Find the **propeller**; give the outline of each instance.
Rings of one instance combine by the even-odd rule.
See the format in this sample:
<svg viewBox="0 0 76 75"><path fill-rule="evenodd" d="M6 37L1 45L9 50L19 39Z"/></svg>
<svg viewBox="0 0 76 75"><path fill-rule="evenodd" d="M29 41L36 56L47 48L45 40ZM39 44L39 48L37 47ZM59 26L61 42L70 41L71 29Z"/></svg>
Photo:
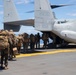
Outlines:
<svg viewBox="0 0 76 75"><path fill-rule="evenodd" d="M30 4L34 4L34 1L31 1Z"/></svg>
<svg viewBox="0 0 76 75"><path fill-rule="evenodd" d="M74 5L75 4L62 4L60 5L51 5L49 6L53 9L61 7ZM27 13L33 13L35 11L33 10L29 11L25 12ZM35 2L30 2L33 3Z"/></svg>
<svg viewBox="0 0 76 75"><path fill-rule="evenodd" d="M73 4L63 4L59 5L51 5L49 6L53 9L61 7L68 6L75 5Z"/></svg>
<svg viewBox="0 0 76 75"><path fill-rule="evenodd" d="M33 13L35 11L33 10L29 11L25 12L27 13Z"/></svg>

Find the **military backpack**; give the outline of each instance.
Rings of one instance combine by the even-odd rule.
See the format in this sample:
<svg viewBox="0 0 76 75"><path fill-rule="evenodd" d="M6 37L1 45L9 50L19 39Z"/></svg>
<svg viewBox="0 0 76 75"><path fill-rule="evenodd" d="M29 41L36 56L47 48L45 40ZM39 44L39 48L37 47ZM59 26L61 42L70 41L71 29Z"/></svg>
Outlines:
<svg viewBox="0 0 76 75"><path fill-rule="evenodd" d="M0 34L0 50L7 48L8 48L9 44L8 42L8 38L5 36L1 36Z"/></svg>

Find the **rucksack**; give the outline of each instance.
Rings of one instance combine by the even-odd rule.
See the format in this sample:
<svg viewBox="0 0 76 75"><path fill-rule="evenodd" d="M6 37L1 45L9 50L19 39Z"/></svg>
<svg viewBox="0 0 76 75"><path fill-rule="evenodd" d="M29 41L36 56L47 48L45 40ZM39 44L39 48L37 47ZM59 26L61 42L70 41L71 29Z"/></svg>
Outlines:
<svg viewBox="0 0 76 75"><path fill-rule="evenodd" d="M8 42L8 38L5 36L0 36L0 48L1 50L7 48L8 48L9 44Z"/></svg>

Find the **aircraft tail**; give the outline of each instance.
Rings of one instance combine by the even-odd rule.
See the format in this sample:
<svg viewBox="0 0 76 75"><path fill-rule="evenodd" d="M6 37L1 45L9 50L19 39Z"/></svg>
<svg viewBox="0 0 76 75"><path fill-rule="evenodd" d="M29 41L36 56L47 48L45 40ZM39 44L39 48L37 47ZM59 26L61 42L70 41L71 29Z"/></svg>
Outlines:
<svg viewBox="0 0 76 75"><path fill-rule="evenodd" d="M51 31L54 24L54 17L51 7L50 9L50 4L48 0L35 0L35 28L40 31Z"/></svg>
<svg viewBox="0 0 76 75"><path fill-rule="evenodd" d="M19 31L20 29L20 25L16 25L8 24L8 22L18 21L19 20L19 16L15 7L15 5L13 1L14 0L3 0L4 2L4 23L3 21L4 25L4 30L8 29L7 30L13 29L11 30L15 31Z"/></svg>
<svg viewBox="0 0 76 75"><path fill-rule="evenodd" d="M14 4L13 0L4 0L4 22L7 22L19 20L19 17L16 9Z"/></svg>

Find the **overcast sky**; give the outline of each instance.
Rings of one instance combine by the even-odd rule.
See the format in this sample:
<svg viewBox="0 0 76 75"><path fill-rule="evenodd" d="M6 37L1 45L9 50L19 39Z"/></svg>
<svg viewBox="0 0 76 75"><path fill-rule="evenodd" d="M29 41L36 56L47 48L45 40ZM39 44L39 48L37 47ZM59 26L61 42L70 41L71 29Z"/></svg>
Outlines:
<svg viewBox="0 0 76 75"><path fill-rule="evenodd" d="M63 7L55 9L52 10L55 12L56 18L61 19L76 19L76 0L49 0L50 4L74 4L74 5ZM33 0L13 0L17 9L20 19L27 19L31 18L29 19L34 18L34 12L32 13L25 13L32 10L34 10L34 3L30 3L35 1ZM30 27L22 26L19 33L21 33L26 32L30 34L31 33L35 33L38 31L34 31L36 30L32 27ZM3 29L3 0L0 0L0 29Z"/></svg>

